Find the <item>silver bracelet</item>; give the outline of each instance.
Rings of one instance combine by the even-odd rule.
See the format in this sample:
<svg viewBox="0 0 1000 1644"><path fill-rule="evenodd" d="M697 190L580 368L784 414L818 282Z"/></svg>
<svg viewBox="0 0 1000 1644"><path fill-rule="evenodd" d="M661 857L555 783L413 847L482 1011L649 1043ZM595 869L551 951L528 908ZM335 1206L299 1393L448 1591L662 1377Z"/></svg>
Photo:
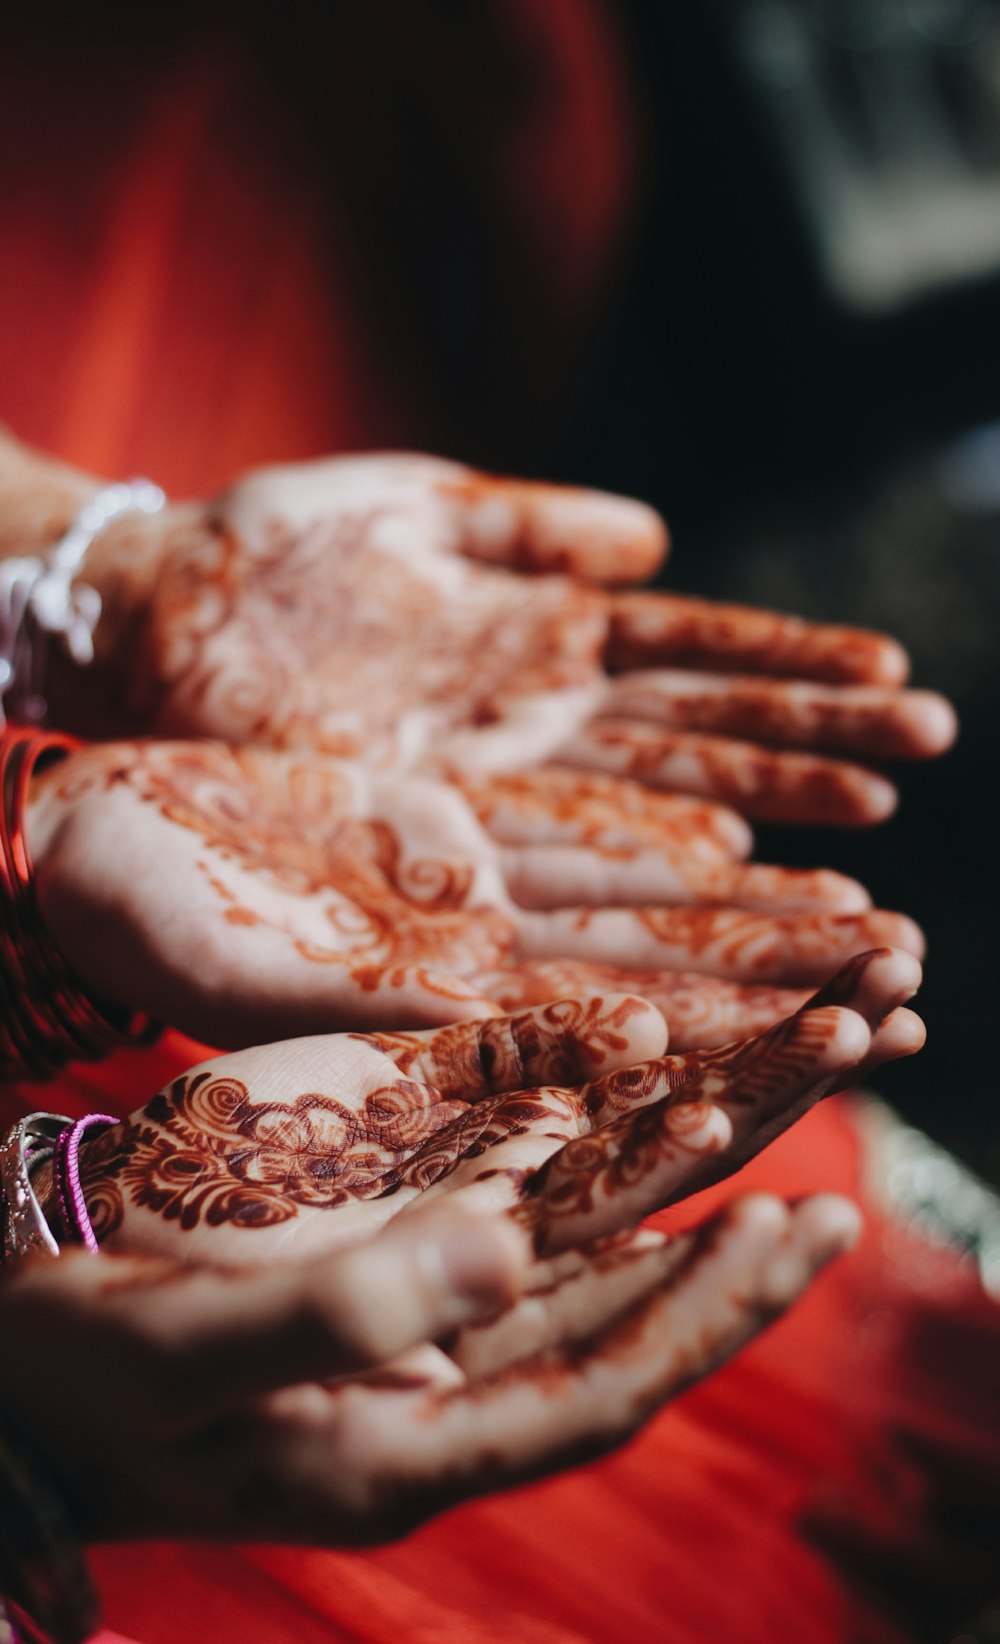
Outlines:
<svg viewBox="0 0 1000 1644"><path fill-rule="evenodd" d="M32 1185L31 1171L53 1154L56 1141L73 1121L51 1113L37 1112L18 1120L0 1143L0 1203L2 1207L2 1258L4 1263L38 1252L59 1256L59 1246L50 1228Z"/></svg>
<svg viewBox="0 0 1000 1644"><path fill-rule="evenodd" d="M73 660L84 666L94 656L93 635L102 610L99 592L85 583L74 581L95 538L115 519L126 512L157 513L167 504L164 491L150 480L141 478L104 487L80 510L69 529L45 558L34 556L15 557L0 562L0 729L5 722L6 699L17 702L20 717L39 721L45 714L45 702L41 692L41 658L33 632L61 636Z"/></svg>

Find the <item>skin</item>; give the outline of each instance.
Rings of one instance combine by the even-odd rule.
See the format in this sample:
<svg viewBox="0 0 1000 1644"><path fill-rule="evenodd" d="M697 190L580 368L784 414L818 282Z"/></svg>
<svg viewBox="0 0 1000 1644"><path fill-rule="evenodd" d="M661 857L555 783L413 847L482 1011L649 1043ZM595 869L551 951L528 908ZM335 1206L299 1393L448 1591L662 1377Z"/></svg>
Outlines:
<svg viewBox="0 0 1000 1644"><path fill-rule="evenodd" d="M896 804L892 783L855 759L928 757L948 747L956 731L951 709L934 693L904 690L907 657L885 636L656 593L621 593L612 585L652 574L668 541L662 521L643 504L594 492L494 478L437 458L380 454L256 471L210 503L169 510L153 522L126 518L104 533L87 554L87 579L103 597L96 663L84 673L57 659L48 684L54 722L86 733L203 736L317 750L392 766L468 774L515 770L546 760L635 778L656 788L722 799L748 816L860 826L884 818ZM58 510L46 488L46 461L8 442L0 466L0 494L18 519L34 510L49 526ZM87 482L53 467L50 486L65 510Z"/></svg>
<svg viewBox="0 0 1000 1644"><path fill-rule="evenodd" d="M467 783L465 793L425 777L391 777L321 755L199 743L115 744L80 750L45 770L34 785L26 826L46 926L95 996L142 1010L215 1044L232 1045L333 1027L426 1026L577 991L640 989L665 1010L676 1048L723 1043L781 1019L853 953L882 943L922 951L920 932L902 915L870 908L863 888L839 874L744 863L745 825L725 810L606 779L559 773Z"/></svg>
<svg viewBox="0 0 1000 1644"><path fill-rule="evenodd" d="M177 1081L128 1122L87 1146L83 1174L89 1205L107 1240L101 1256L23 1262L0 1277L0 1320L27 1349L0 1359L0 1400L35 1435L88 1540L176 1534L350 1545L387 1539L466 1498L530 1480L616 1448L664 1404L726 1359L787 1306L858 1233L857 1211L828 1195L789 1206L763 1195L737 1201L698 1230L671 1239L629 1227L632 1218L727 1173L829 1089L916 1045L920 1025L900 1004L919 972L909 955L878 952L852 962L810 1007L756 1044L688 1057L664 1056L665 1025L643 1000L597 997L427 1032L301 1040L213 1060ZM70 1343L82 1374L55 1400L50 1382Z"/></svg>
<svg viewBox="0 0 1000 1644"><path fill-rule="evenodd" d="M175 1536L353 1545L390 1540L459 1501L543 1476L618 1447L659 1408L729 1357L786 1308L857 1235L858 1212L843 1200L824 1196L791 1206L757 1195L739 1202L695 1234L668 1242L650 1235L580 1253L558 1273L525 1262L524 1241L504 1218L462 1217L450 1205L430 1210L418 1225L398 1226L322 1259L227 1271L147 1257L76 1254L24 1262L0 1276L0 1325L23 1348L0 1359L0 1401L45 1459L86 1542ZM69 1351L77 1370L68 1386L58 1371ZM452 1342L447 1358L433 1343L444 1335Z"/></svg>
<svg viewBox="0 0 1000 1644"><path fill-rule="evenodd" d="M852 962L799 1012L756 1038L716 1051L665 1054L666 1025L647 1002L619 995L557 1001L516 1014L423 1031L305 1038L210 1059L164 1088L145 1108L85 1146L82 1179L95 1228L105 1249L228 1262L310 1255L367 1235L443 1196L474 1209L511 1211L530 1230L538 1252L550 1255L591 1238L628 1231L643 1215L732 1172L827 1092L866 1076L883 1061L919 1049L923 1028L904 1004L920 981L917 961L894 950L877 950Z"/></svg>

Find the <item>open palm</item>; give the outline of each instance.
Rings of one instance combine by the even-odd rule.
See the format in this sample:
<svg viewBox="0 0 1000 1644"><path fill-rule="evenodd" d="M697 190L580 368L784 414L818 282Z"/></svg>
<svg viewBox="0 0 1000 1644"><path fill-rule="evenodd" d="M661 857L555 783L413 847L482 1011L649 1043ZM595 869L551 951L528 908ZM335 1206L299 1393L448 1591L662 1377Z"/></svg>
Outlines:
<svg viewBox="0 0 1000 1644"><path fill-rule="evenodd" d="M879 944L921 951L921 935L903 915L871 909L862 886L833 872L783 869L741 860L750 842L742 819L714 804L651 793L636 785L561 771L482 781L460 791L431 778L392 776L318 754L195 743L144 743L80 747L37 778L28 820L41 912L64 954L96 997L139 1010L221 1046L341 1027L428 1026L576 991L649 991L666 1012L675 1048L740 1038L790 1013L850 955Z"/></svg>
<svg viewBox="0 0 1000 1644"><path fill-rule="evenodd" d="M734 1170L827 1091L865 1075L882 1061L917 1050L923 1038L918 1019L901 1007L917 986L920 966L908 955L882 949L853 961L798 1013L761 1036L720 1050L665 1056L666 1027L653 1006L626 996L558 1001L522 1013L420 1032L306 1038L214 1058L176 1079L135 1115L87 1146L83 1180L98 1234L110 1248L225 1262L314 1253L354 1241L444 1192L482 1209L516 1209L545 1253L630 1228L644 1215Z"/></svg>
<svg viewBox="0 0 1000 1644"><path fill-rule="evenodd" d="M924 757L946 748L955 733L952 711L932 693L902 690L908 664L900 647L884 636L660 593L620 593L599 584L631 583L654 572L666 548L666 528L649 507L600 493L494 478L437 458L396 454L339 459L254 472L213 502L170 511L154 524L124 520L90 550L86 574L104 599L96 667L54 698L63 727L107 734L193 735L318 750L393 766L473 771L517 769L550 758L581 768L634 776L655 787L724 798L749 815L792 821L856 824L880 820L896 802L892 784L866 766L869 759Z"/></svg>

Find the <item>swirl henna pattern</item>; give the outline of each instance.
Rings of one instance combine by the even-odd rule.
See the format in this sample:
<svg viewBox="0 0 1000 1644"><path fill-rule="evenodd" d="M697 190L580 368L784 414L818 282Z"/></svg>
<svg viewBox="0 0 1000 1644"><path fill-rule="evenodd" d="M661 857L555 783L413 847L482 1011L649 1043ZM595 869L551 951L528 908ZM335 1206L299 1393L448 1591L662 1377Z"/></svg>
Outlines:
<svg viewBox="0 0 1000 1644"><path fill-rule="evenodd" d="M87 564L104 603L98 667L62 697L66 726L107 736L153 732L316 749L344 757L457 772L515 770L552 758L591 770L626 770L659 787L726 798L747 814L861 825L884 817L896 801L891 784L850 757L929 757L954 739L954 716L940 697L904 688L906 654L885 636L656 593L621 595L600 586L654 570L667 543L663 523L643 504L586 491L490 478L455 464L413 455L348 458L252 473L213 503L169 512L138 555L126 532L109 534Z"/></svg>
<svg viewBox="0 0 1000 1644"><path fill-rule="evenodd" d="M820 983L849 955L881 942L921 951L920 932L901 915L870 909L864 888L838 874L742 863L744 823L715 806L649 794L634 786L550 772L475 787L476 806L509 843L492 839L456 787L426 778L390 777L321 755L201 743L139 743L84 748L42 774L33 791L28 825L41 905L52 934L95 995L162 1018L210 1042L228 1045L333 1027L420 1026L579 991L649 990L677 1021L680 1048L738 1037L779 1018L802 1002L788 986ZM538 991L551 964L554 990ZM210 959L192 973L191 954ZM709 977L700 992L694 972Z"/></svg>
<svg viewBox="0 0 1000 1644"><path fill-rule="evenodd" d="M722 1050L665 1056L663 1021L645 1001L619 997L561 1001L512 1016L469 1022L427 1033L358 1035L291 1041L213 1061L175 1081L140 1113L87 1146L82 1178L95 1225L117 1247L174 1255L177 1237L199 1236L189 1253L214 1260L255 1259L263 1235L285 1226L296 1250L321 1248L374 1229L432 1194L447 1191L492 1208L516 1208L543 1253L626 1229L647 1212L730 1172L827 1092L923 1042L918 1019L899 1007L919 981L919 966L907 955L883 950L867 955L788 1020L757 1038ZM289 1249L287 1231L275 1251Z"/></svg>

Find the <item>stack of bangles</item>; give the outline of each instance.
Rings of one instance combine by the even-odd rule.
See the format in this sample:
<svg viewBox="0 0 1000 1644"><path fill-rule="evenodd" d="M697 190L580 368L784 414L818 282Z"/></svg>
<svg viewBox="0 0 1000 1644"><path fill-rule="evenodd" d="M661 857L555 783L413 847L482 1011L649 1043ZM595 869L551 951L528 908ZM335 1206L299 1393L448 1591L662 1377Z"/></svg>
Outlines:
<svg viewBox="0 0 1000 1644"><path fill-rule="evenodd" d="M58 1644L80 1644L94 1632L98 1619L96 1599L79 1545L60 1496L23 1434L0 1424L0 1644L19 1644L28 1637L27 1622ZM18 1121L0 1143L0 1219L3 1265L39 1252L58 1257L61 1245L72 1242L96 1254L98 1247L79 1176L79 1148L88 1135L118 1123L112 1115L94 1114L77 1121L48 1113L35 1113ZM36 1190L36 1174L48 1173L48 1218Z"/></svg>
<svg viewBox="0 0 1000 1644"><path fill-rule="evenodd" d="M4 1007L0 1019L0 1079L18 1077L47 1078L70 1060L99 1060L124 1041L146 1042L154 1031L146 1018L93 1002L46 931L38 905L23 822L31 779L39 764L66 755L79 745L71 737L8 724L0 734L0 988Z"/></svg>
<svg viewBox="0 0 1000 1644"><path fill-rule="evenodd" d="M90 499L46 557L15 557L0 561L0 1071L0 1080L48 1078L70 1060L98 1060L124 1041L145 1042L155 1031L145 1018L93 1001L47 932L39 909L24 824L31 780L41 763L64 757L78 745L71 737L12 724L7 714L15 703L25 718L38 721L46 709L41 689L46 639L58 635L77 664L91 662L101 597L78 579L90 544L114 519L134 509L152 515L166 506L163 491L145 479L104 488ZM56 1644L84 1644L99 1624L97 1601L68 1511L29 1438L0 1410L0 1644L15 1644L44 1635ZM0 1142L0 1262L7 1269L21 1257L58 1257L61 1244L76 1244L96 1254L98 1246L79 1179L79 1147L89 1134L118 1122L100 1113L78 1121L36 1112L18 1121Z"/></svg>

